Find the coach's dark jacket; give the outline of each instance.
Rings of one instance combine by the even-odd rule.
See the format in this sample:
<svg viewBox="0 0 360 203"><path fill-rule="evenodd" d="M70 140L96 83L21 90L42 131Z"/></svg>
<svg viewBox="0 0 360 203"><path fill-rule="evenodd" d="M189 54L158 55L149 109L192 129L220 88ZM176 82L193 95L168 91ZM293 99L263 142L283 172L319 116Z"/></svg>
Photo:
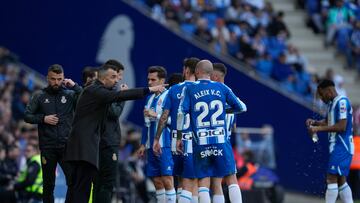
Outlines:
<svg viewBox="0 0 360 203"><path fill-rule="evenodd" d="M65 152L65 161L85 161L99 168L99 148L100 136L104 133L108 111L111 103L128 100L140 99L149 93L149 88L139 88L124 90L118 92L113 90L107 89L100 81L96 80L94 83L86 87L80 96L76 107L75 116L72 124L72 128Z"/></svg>
<svg viewBox="0 0 360 203"><path fill-rule="evenodd" d="M24 120L29 123L38 124L39 143L40 149L56 148L60 148L65 147L70 131L75 109L76 102L79 95L82 91L82 88L76 84L73 88L69 89L60 88L59 90L54 90L49 87L43 89L35 92L32 96L30 101L27 105L25 112ZM51 125L44 123L44 116L54 114L60 119L57 125Z"/></svg>
<svg viewBox="0 0 360 203"><path fill-rule="evenodd" d="M100 144L100 148L102 148L110 146L119 146L121 137L121 131L120 127L119 118L123 110L125 103L126 102L115 102L110 105L105 123L105 127L104 132L101 136Z"/></svg>

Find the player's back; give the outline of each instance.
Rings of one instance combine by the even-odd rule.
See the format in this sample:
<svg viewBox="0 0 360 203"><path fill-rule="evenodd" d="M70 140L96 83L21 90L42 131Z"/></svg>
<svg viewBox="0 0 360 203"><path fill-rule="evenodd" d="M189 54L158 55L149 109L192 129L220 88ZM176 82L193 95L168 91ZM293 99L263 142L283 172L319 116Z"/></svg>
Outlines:
<svg viewBox="0 0 360 203"><path fill-rule="evenodd" d="M199 145L215 144L220 143L225 143L226 139L226 127L225 116L226 114L225 109L226 103L235 108L236 109L241 109L241 106L238 101L237 98L227 86L221 83L208 80L200 80L189 86L187 88L185 97L188 97L188 99L184 99L184 104L182 104L187 111L186 106L189 107L188 111L190 112L191 122L193 130L196 140Z"/></svg>

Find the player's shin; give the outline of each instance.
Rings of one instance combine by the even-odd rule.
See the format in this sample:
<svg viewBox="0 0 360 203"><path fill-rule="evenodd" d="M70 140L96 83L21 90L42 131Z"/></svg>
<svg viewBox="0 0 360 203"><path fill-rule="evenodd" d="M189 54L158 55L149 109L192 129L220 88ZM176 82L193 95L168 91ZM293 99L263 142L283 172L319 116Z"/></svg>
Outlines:
<svg viewBox="0 0 360 203"><path fill-rule="evenodd" d="M240 186L236 184L232 184L228 186L229 195L230 201L232 203L242 203L242 197L241 192L239 187Z"/></svg>
<svg viewBox="0 0 360 203"><path fill-rule="evenodd" d="M325 196L326 203L335 203L338 195L338 185L336 183L332 183L327 185L327 188Z"/></svg>
<svg viewBox="0 0 360 203"><path fill-rule="evenodd" d="M352 193L351 189L347 183L346 182L341 186L339 188L339 193L341 200L345 203L353 203Z"/></svg>

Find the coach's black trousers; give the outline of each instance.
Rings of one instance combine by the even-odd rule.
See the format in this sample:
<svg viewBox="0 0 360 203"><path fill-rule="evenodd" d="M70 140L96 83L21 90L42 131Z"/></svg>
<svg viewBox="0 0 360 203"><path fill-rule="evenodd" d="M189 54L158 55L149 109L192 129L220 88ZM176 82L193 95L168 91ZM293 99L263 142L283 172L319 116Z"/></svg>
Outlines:
<svg viewBox="0 0 360 203"><path fill-rule="evenodd" d="M97 173L97 168L91 164L87 162L83 161L71 161L73 162L68 162L71 164L72 168L72 172L73 172L71 176L72 180L71 183L68 188L66 199L65 203L88 203L90 196L91 189L91 185Z"/></svg>
<svg viewBox="0 0 360 203"><path fill-rule="evenodd" d="M93 203L111 203L112 199L113 188L115 187L117 171L117 160L118 154L117 149L118 151L118 146L107 146L100 149L99 162L99 170L96 177L94 181L93 194Z"/></svg>
<svg viewBox="0 0 360 203"><path fill-rule="evenodd" d="M71 177L70 177L72 173L71 171L71 167L69 163L63 161L64 148L52 148L50 149L42 149L41 152L41 164L43 175L43 202L46 203L54 203L54 195L53 195L55 184L55 178L57 164L59 163L65 175L66 179L66 184L69 185L70 183Z"/></svg>

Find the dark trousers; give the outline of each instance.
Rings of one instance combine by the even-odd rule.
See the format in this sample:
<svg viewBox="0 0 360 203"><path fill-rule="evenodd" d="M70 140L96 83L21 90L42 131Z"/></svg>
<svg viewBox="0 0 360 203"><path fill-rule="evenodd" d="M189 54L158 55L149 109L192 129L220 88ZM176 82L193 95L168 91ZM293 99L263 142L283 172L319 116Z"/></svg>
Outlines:
<svg viewBox="0 0 360 203"><path fill-rule="evenodd" d="M97 168L91 164L87 162L83 161L72 161L68 163L70 163L72 168L71 183L68 188L66 199L65 203L88 203L90 196L91 188L91 184L95 178L97 173Z"/></svg>
<svg viewBox="0 0 360 203"><path fill-rule="evenodd" d="M66 179L66 184L69 185L69 183L71 172L71 167L67 162L63 162L64 148L54 148L52 149L42 149L41 152L41 164L43 175L43 202L46 203L54 203L54 195L53 195L55 184L55 174L57 163L59 163L61 167L64 172Z"/></svg>
<svg viewBox="0 0 360 203"><path fill-rule="evenodd" d="M118 146L108 146L100 149L99 162L99 170L97 175L93 183L93 203L111 203L113 191L116 183L117 168Z"/></svg>

